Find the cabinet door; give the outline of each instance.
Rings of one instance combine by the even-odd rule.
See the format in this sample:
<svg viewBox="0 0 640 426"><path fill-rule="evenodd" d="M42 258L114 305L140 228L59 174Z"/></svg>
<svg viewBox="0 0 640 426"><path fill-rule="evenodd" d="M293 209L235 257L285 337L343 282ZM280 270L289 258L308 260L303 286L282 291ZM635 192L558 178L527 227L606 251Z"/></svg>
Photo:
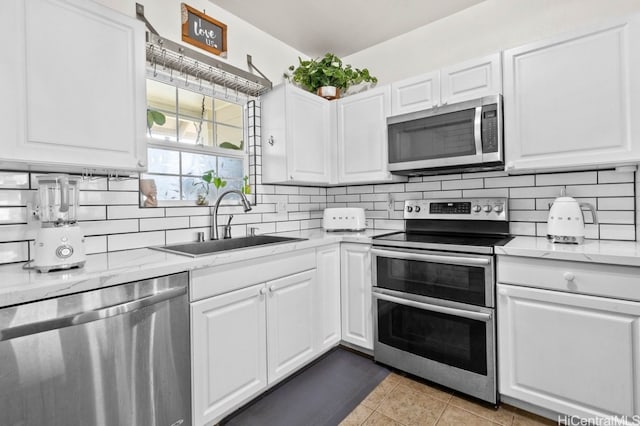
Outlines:
<svg viewBox="0 0 640 426"><path fill-rule="evenodd" d="M53 165L64 166L64 170L98 169L143 170L146 165L146 110L144 23L93 2L77 0L5 0L0 5L0 32L5 40L11 40L0 68L0 91L9 95L0 98L0 127L9 130L5 135L0 161L21 168L49 168Z"/></svg>
<svg viewBox="0 0 640 426"><path fill-rule="evenodd" d="M371 269L371 261L370 246L363 244L343 244L341 248L341 290L342 312L342 339L346 342L371 350L373 349L373 334L372 330L373 318L372 314Z"/></svg>
<svg viewBox="0 0 640 426"><path fill-rule="evenodd" d="M431 72L397 82L391 83L391 98L392 102L391 111L391 115L397 115L427 109L437 106L440 102L440 71Z"/></svg>
<svg viewBox="0 0 640 426"><path fill-rule="evenodd" d="M266 293L265 287L261 284L200 301L191 305L191 337L193 418L196 425L217 423L220 419L259 393L267 387L265 297L261 292Z"/></svg>
<svg viewBox="0 0 640 426"><path fill-rule="evenodd" d="M635 162L640 159L640 122L636 119L640 105L640 81L636 78L640 71L640 16L633 16L624 20L582 32L504 51L504 109L507 170L518 171L566 168L586 168Z"/></svg>
<svg viewBox="0 0 640 426"><path fill-rule="evenodd" d="M388 172L388 152L386 119L390 111L390 89L388 85L338 100L337 108L338 150L338 182L344 184L353 183L389 181L399 177L395 177Z"/></svg>
<svg viewBox="0 0 640 426"><path fill-rule="evenodd" d="M640 414L640 393L637 385L640 381L640 303L498 284L498 326L500 393L559 413L587 418Z"/></svg>
<svg viewBox="0 0 640 426"><path fill-rule="evenodd" d="M329 183L331 176L331 162L329 157L330 137L329 102L325 99L313 94L295 88L289 85L287 89L286 121L287 129L287 137L289 150L287 154L288 158L289 180L304 183Z"/></svg>
<svg viewBox="0 0 640 426"><path fill-rule="evenodd" d="M268 352L268 379L270 385L280 380L288 374L304 364L315 355L314 334L314 295L316 283L316 269L307 271L267 282L268 295L267 314Z"/></svg>
<svg viewBox="0 0 640 426"><path fill-rule="evenodd" d="M478 98L491 95L500 94L502 91L501 57L499 52L485 57L471 60L442 69L440 73L441 79L441 104L449 104Z"/></svg>
<svg viewBox="0 0 640 426"><path fill-rule="evenodd" d="M340 308L340 249L339 245L335 245L317 250L317 296L316 305L319 310L319 315L316 321L318 341L318 346L320 350L324 350L336 345L341 339Z"/></svg>

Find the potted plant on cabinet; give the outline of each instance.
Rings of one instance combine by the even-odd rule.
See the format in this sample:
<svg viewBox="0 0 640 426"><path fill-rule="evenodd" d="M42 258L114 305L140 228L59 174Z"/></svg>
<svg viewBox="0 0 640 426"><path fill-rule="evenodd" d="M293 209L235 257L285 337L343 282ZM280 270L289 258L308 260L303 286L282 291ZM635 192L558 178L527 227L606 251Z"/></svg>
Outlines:
<svg viewBox="0 0 640 426"><path fill-rule="evenodd" d="M303 60L299 57L299 64L296 68L293 64L289 68L291 75L285 73L285 78L291 80L310 92L314 92L327 99L335 99L340 97L340 90L345 90L350 86L362 83L377 83L377 78L371 75L366 68L362 69L354 68L350 65L343 65L342 60L332 53L327 53L322 59L315 59Z"/></svg>

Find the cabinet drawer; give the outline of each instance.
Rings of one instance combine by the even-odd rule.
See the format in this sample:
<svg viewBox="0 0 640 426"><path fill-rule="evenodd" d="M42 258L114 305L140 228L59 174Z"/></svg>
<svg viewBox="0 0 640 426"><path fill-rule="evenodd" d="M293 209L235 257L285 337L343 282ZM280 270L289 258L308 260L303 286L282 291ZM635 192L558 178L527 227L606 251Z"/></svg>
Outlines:
<svg viewBox="0 0 640 426"><path fill-rule="evenodd" d="M522 257L514 256L498 256L497 269L497 278L500 283L547 289L575 293L631 300L640 301L640 267L623 266L615 265Z"/></svg>
<svg viewBox="0 0 640 426"><path fill-rule="evenodd" d="M265 257L245 262L239 262L191 271L190 300L194 301L217 295L300 272L311 269L316 268L315 250L308 250L298 254L287 253L271 257Z"/></svg>

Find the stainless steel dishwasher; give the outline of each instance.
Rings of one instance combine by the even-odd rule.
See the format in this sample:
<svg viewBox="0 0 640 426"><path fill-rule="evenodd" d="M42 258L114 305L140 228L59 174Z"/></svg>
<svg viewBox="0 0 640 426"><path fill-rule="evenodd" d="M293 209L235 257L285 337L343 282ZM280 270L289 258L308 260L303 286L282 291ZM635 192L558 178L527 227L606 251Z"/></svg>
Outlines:
<svg viewBox="0 0 640 426"><path fill-rule="evenodd" d="M140 425L185 426L191 424L191 407L189 337L189 309L187 292L188 276L186 272L137 282L124 284L0 309L0 425L44 425L85 426Z"/></svg>

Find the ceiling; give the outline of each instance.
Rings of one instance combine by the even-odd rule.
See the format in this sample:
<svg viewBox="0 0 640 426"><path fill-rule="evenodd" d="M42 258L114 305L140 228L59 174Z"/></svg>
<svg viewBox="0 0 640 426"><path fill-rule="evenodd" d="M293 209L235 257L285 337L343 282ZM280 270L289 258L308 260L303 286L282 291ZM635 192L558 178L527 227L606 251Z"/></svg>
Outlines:
<svg viewBox="0 0 640 426"><path fill-rule="evenodd" d="M212 2L298 50L312 57L320 57L329 51L341 57L346 56L447 16L479 3L485 0L324 0L320 1L298 0L243 1L233 0L212 0Z"/></svg>

